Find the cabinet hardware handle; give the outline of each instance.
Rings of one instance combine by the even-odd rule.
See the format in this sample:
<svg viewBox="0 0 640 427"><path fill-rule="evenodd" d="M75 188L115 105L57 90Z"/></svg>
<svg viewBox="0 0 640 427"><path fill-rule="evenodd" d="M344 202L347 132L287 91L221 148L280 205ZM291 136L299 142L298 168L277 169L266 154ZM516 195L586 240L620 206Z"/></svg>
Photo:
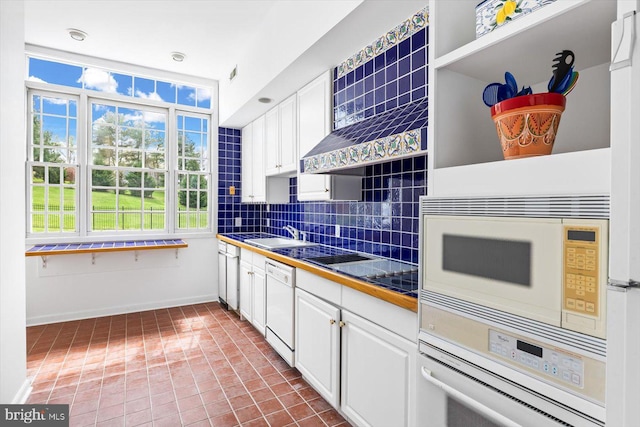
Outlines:
<svg viewBox="0 0 640 427"><path fill-rule="evenodd" d="M344 327L346 324L345 322L341 321L340 320L339 325L340 327Z"/></svg>
<svg viewBox="0 0 640 427"><path fill-rule="evenodd" d="M329 192L330 190L327 188L325 188L325 192Z"/></svg>
<svg viewBox="0 0 640 427"><path fill-rule="evenodd" d="M334 319L330 319L330 323L331 325L335 324L335 320Z"/></svg>

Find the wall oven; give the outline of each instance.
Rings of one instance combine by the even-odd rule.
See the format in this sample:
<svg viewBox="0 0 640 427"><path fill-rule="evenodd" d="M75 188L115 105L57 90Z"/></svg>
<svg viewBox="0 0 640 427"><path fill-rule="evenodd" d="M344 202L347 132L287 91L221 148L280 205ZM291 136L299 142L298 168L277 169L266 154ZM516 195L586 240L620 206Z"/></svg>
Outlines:
<svg viewBox="0 0 640 427"><path fill-rule="evenodd" d="M556 196L550 197L484 198L421 198L421 271L419 348L421 355L418 366L420 402L429 408L424 423L437 427L486 426L603 426L605 419L606 326L606 288L608 268L608 196Z"/></svg>

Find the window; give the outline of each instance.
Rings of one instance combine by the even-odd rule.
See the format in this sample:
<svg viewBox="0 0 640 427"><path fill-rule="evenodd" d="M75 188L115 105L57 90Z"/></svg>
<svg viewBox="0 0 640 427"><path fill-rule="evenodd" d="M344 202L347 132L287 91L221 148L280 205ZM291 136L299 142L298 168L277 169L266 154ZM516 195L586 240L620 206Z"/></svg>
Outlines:
<svg viewBox="0 0 640 427"><path fill-rule="evenodd" d="M210 90L108 71L30 58L29 81L37 81L29 91L29 134L27 171L29 210L27 229L29 237L69 236L74 237L134 235L211 231L210 189L211 169L211 139ZM49 91L44 83L66 86L68 90ZM203 105L207 112L197 112ZM99 93L108 92L108 97Z"/></svg>
<svg viewBox="0 0 640 427"><path fill-rule="evenodd" d="M165 158L167 113L158 111L96 102L91 102L91 146L89 167L90 183L90 208L91 222L88 227L90 231L101 230L137 230L141 231L166 229L166 220L165 183L167 179L167 170Z"/></svg>
<svg viewBox="0 0 640 427"><path fill-rule="evenodd" d="M31 194L28 221L28 228L34 233L76 233L78 229L78 197L76 176L78 171L77 121L77 97L45 96L35 92L30 98L30 110L29 121L31 130L31 137L28 146L29 151L28 180Z"/></svg>

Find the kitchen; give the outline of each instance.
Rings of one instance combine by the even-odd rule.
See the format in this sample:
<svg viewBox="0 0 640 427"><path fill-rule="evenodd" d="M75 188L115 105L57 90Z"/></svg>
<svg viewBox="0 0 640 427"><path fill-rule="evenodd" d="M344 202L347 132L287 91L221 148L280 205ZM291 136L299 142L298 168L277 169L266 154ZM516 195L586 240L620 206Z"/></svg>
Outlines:
<svg viewBox="0 0 640 427"><path fill-rule="evenodd" d="M224 138L225 146L220 145L218 180L218 233L263 232L285 236L283 226L290 225L307 233L306 239L316 243L323 243L347 252L352 250L416 264L422 261L419 257L420 208L419 197L427 194L426 175L429 170L429 195L438 196L459 195L467 191L474 195L490 187L490 175L476 176L477 180L460 185L459 180L464 179L464 173L456 175L455 166L466 165L470 174L475 162L492 162L499 177L508 167L483 151L485 147L475 149L464 155L459 153L461 149L454 147L450 150L436 146L442 150L437 159L421 155L379 164L366 165L367 171L362 183L363 201L305 202L290 200L273 204L249 204L240 202L245 195L241 173L234 170L241 154L239 128L268 112L272 105L264 107L261 113L236 119L236 124L232 126L234 120L227 120L229 127L220 130L219 141ZM98 290L79 287L68 273L69 266L55 257L47 257L46 268L39 257L28 258L26 275L27 281L26 304L29 315L17 313L15 308L2 306L3 336L16 343L20 343L21 333L17 333L27 318L27 325L61 321L71 318L106 315L118 311L139 311L169 304L177 305L217 299L217 289L205 283L205 278L217 277L217 269L209 260L215 258L217 246L213 238L205 239L189 238L189 248L169 251L139 251L139 255L123 254L96 255L95 263L78 263L76 275L81 279L87 274L103 286ZM622 196L609 189L609 155L613 162L628 159L624 146L608 142L624 140L621 128L612 126L610 137L608 120L591 120L584 131L606 136L602 138L584 138L592 147L585 151L584 160L577 156L569 162L584 162L588 167L578 171L575 186L570 180L552 181L553 173L539 184L525 182L523 194L553 193L611 193L611 205L623 207L611 210L611 242L619 240L623 247L633 247L633 234L617 231L625 221L631 222L634 206ZM636 409L632 399L639 394L633 389L638 382L631 379L637 374L630 356L634 354L633 340L625 340L627 326L633 318L634 291L616 293L609 297L609 304L615 303L622 307L628 304L629 310L609 309L608 328L613 324L621 327L608 334L607 353L607 392L612 394L607 397L607 423L614 425L632 425ZM14 370L15 377L3 391L3 400L12 401L22 381L18 379L25 369L19 367L23 356L3 345L3 352L9 352L3 359L12 369L2 366L3 379L6 373ZM412 3L390 23L370 31L370 35L335 60L334 65L344 59L420 9L423 5ZM604 62L608 68L610 48L606 47L604 59L598 58L589 62L594 73L581 71L581 79L572 95L578 104L585 91L579 92L582 87L589 88L589 78L601 79ZM623 261L628 257L631 262L633 257L624 253L616 254L612 244L611 250L610 277L624 282L635 275L630 270L634 264ZM9 278L22 276L22 269L9 262L12 258L3 258L9 265L3 269L3 290L16 301L25 301L25 295L7 284ZM129 284L149 280L149 272L159 263L169 267L156 272L154 293L165 300L147 301L148 289L142 286ZM437 100L442 112L455 107L454 103L466 99L460 91L452 96L450 103L431 93L428 99ZM438 81L461 85L444 65L437 75ZM3 217L3 245L20 246L20 256L24 254L24 235L8 241L4 239L5 221ZM622 188L634 181L623 175L620 168L615 168L618 172L611 177L611 190L616 182L625 183ZM288 178L286 197L301 193L291 190L300 185L299 178ZM621 16L628 10L635 10L635 2L621 1L616 15ZM565 9L558 5L547 5L538 14L565 13ZM576 17L582 18L582 12L589 17L597 14L586 7L576 7ZM3 132L12 132L14 139L20 139L20 129L5 126L3 113ZM570 107L568 107L560 129L571 127ZM565 166L560 161L545 164L557 174ZM611 93L620 96L626 92L612 79ZM15 48L22 43L13 41L12 52L23 58L25 47ZM616 11L611 7L605 10L609 23L615 19ZM323 70L296 85L295 90L301 89ZM358 295L342 289L341 304L345 303L345 294L357 299ZM496 75L491 77L482 76L481 81L486 82L501 77ZM430 5L431 14L436 14L438 1ZM336 181L344 178L353 182L353 176L337 175ZM429 132L440 122L432 117ZM578 60L587 56L575 47ZM506 173L523 174L514 166ZM506 186L503 191L507 194L514 194L513 188ZM428 58L441 56L442 52L430 52ZM440 10L443 22L451 17ZM437 134L438 138L453 139L445 131L444 136ZM364 3L361 13L374 5ZM630 71L622 67L615 72L622 74ZM3 77L3 88L12 86ZM3 170L16 170L15 166L7 165ZM229 89L228 95L241 86L237 85ZM186 271L191 273L190 280L184 280ZM429 46L438 41L438 37L432 37ZM609 24L594 26L600 31ZM483 138L495 144L495 133L492 138ZM621 397L617 392L624 387L626 391ZM25 77L21 75L12 81L22 81ZM242 67L238 67L238 76L243 76ZM417 334L414 321L411 334ZM461 40L450 42L454 45L465 42ZM611 111L619 104L611 102ZM118 280L125 273L127 281ZM623 76L633 82L631 74ZM438 141L430 134L429 141ZM333 301L329 295L322 300ZM64 293L73 297L60 298ZM621 111L619 117L630 113ZM600 84L595 88L601 90L604 85ZM233 102L241 102L241 95ZM282 100L291 93L282 94ZM425 143L428 137L420 135ZM442 40L451 35L444 33ZM173 284L183 282L179 288ZM543 80L541 76L532 82ZM431 84L427 90L435 90ZM9 236L16 230L8 230ZM570 146L568 151L577 151ZM410 381L419 381L417 376ZM441 27L432 31L443 31ZM3 108L7 104L3 97ZM3 36L3 57L5 50ZM221 100L224 91L220 89ZM378 321L385 324L385 318ZM470 38L468 32L463 37ZM429 73L429 81L434 82ZM601 109L608 110L606 104ZM386 331L394 326L386 326ZM221 109L221 118L225 115ZM55 307L50 301L56 301ZM611 359L619 363L612 364ZM493 148L486 151L493 153ZM348 187L337 185L343 189Z"/></svg>

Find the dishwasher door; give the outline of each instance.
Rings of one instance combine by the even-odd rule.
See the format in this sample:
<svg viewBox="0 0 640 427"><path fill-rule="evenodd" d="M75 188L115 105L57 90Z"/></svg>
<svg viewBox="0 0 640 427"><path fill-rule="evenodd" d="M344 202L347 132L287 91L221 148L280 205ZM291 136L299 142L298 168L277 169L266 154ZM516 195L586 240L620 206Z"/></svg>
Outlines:
<svg viewBox="0 0 640 427"><path fill-rule="evenodd" d="M239 260L240 248L232 245L228 244L226 250L226 301L228 305L228 308L236 311L239 309Z"/></svg>
<svg viewBox="0 0 640 427"><path fill-rule="evenodd" d="M295 268L269 260L265 263L266 289L266 338L269 343L287 362L290 366L294 366L294 302Z"/></svg>
<svg viewBox="0 0 640 427"><path fill-rule="evenodd" d="M218 242L218 289L219 299L220 303L223 307L228 308L227 301L227 276L226 261L227 263L226 250L227 244L224 242Z"/></svg>

